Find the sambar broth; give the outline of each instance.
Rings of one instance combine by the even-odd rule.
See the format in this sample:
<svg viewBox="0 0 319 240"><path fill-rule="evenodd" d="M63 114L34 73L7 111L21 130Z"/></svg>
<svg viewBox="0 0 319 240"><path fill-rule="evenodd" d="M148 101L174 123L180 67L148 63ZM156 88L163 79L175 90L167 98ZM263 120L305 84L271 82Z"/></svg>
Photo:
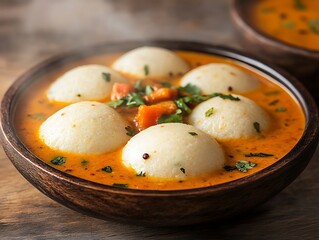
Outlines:
<svg viewBox="0 0 319 240"><path fill-rule="evenodd" d="M252 6L251 15L251 19L256 28L272 37L287 43L304 48L319 51L319 1L313 0L263 0L259 1L255 1Z"/></svg>
<svg viewBox="0 0 319 240"><path fill-rule="evenodd" d="M226 165L232 166L240 160L252 161L258 165L245 173L238 171L228 171L222 169L209 175L181 180L172 179L166 180L158 179L146 176L138 176L134 171L127 168L121 163L121 148L113 152L96 155L84 155L62 152L51 149L40 140L38 134L40 126L44 120L68 104L50 102L45 95L50 84L62 74L76 66L88 64L100 64L110 66L119 55L117 54L89 57L67 65L51 74L49 73L37 81L22 95L16 111L15 122L15 128L21 140L32 153L50 165L66 173L91 181L108 185L118 184L134 189L148 189L165 190L199 188L232 181L250 175L271 165L287 154L297 143L303 133L305 125L304 115L300 107L289 93L262 74L246 66L225 58L200 53L181 51L176 51L177 55L186 60L190 65L192 69L207 63L226 63L234 65L258 78L261 83L261 87L254 91L242 95L252 99L268 113L271 118L271 126L270 130L256 137L219 141L226 154ZM62 165L52 165L51 160L57 156L65 156L66 162ZM262 157L246 157L245 154L257 152L267 153L274 156ZM170 78L170 82L177 86L182 76L176 76ZM124 115L131 122L134 109ZM111 166L113 171L109 174L101 169L107 166ZM137 80L129 76L126 76L132 82ZM109 102L108 98L102 102Z"/></svg>

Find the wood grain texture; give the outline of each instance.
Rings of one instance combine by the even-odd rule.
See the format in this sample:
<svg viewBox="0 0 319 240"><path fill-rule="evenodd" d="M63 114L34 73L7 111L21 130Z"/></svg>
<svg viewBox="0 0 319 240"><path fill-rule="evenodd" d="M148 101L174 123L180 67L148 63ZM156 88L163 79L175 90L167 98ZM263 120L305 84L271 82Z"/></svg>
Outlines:
<svg viewBox="0 0 319 240"><path fill-rule="evenodd" d="M108 41L150 38L150 37L175 38L204 41L236 47L238 46L229 18L228 9L228 1L221 0L207 1L186 0L181 6L181 1L158 1L162 7L154 6L146 0L91 1L88 12L82 17L83 21L67 21L69 8L75 13L82 14L88 3L82 0L55 1L41 0L32 0L28 1L1 1L0 10L0 95L19 75L32 66L46 58L66 50ZM49 199L37 190L20 175L7 158L2 150L0 150L0 239L148 239L306 239L319 239L319 152L317 152L307 168L293 183L278 195L254 211L224 223L213 224L209 223L188 227L170 228L149 228L122 224L100 220L85 216L62 206ZM56 12L61 12L59 21L55 21ZM111 23L121 20L121 24L115 27Z"/></svg>

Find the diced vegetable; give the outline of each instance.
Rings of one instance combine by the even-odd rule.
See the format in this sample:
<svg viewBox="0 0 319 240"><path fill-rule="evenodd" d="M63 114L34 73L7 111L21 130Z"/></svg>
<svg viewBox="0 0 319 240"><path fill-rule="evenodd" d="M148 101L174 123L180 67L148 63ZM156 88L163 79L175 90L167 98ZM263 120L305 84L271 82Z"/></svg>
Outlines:
<svg viewBox="0 0 319 240"><path fill-rule="evenodd" d="M157 103L163 101L171 100L176 99L178 95L178 91L176 89L168 88L161 88L159 89L154 91L144 97L145 101L149 104L152 104Z"/></svg>
<svg viewBox="0 0 319 240"><path fill-rule="evenodd" d="M164 114L170 114L174 113L177 109L177 108L176 104L172 101L165 101L160 103L148 106L147 105L143 105L139 106L137 116L136 114L135 121L137 125L137 126L140 131L149 127L157 124L158 119Z"/></svg>
<svg viewBox="0 0 319 240"><path fill-rule="evenodd" d="M126 96L131 92L135 89L134 88L131 84L127 83L119 83L117 82L113 84L111 95L111 100L117 100L121 99L121 98Z"/></svg>

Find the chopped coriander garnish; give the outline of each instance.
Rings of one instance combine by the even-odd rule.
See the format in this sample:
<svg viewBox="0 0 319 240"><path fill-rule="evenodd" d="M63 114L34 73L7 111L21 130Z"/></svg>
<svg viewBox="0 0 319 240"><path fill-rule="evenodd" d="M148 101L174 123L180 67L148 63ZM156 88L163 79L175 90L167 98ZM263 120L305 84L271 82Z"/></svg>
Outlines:
<svg viewBox="0 0 319 240"><path fill-rule="evenodd" d="M125 128L126 132L127 130L126 135L130 136L134 136L136 133L134 129L130 126L126 126Z"/></svg>
<svg viewBox="0 0 319 240"><path fill-rule="evenodd" d="M81 94L77 94L77 97L81 97Z"/></svg>
<svg viewBox="0 0 319 240"><path fill-rule="evenodd" d="M185 168L180 168L180 171L185 174Z"/></svg>
<svg viewBox="0 0 319 240"><path fill-rule="evenodd" d="M277 99L272 101L268 104L271 105L275 105L280 101Z"/></svg>
<svg viewBox="0 0 319 240"><path fill-rule="evenodd" d="M83 166L87 166L89 163L89 161L84 159L81 161L81 165Z"/></svg>
<svg viewBox="0 0 319 240"><path fill-rule="evenodd" d="M188 83L187 85L182 87L183 86L179 87L178 86L178 90L182 92L185 92L192 95L200 94L201 93L201 89L195 85L190 84Z"/></svg>
<svg viewBox="0 0 319 240"><path fill-rule="evenodd" d="M128 107L137 107L146 103L144 101L142 98L139 94L133 92L133 93L128 94L126 100L127 100L126 105Z"/></svg>
<svg viewBox="0 0 319 240"><path fill-rule="evenodd" d="M177 109L175 113L173 114L163 114L157 121L158 124L169 123L182 123L183 121L183 116L181 115L182 111L183 110Z"/></svg>
<svg viewBox="0 0 319 240"><path fill-rule="evenodd" d="M224 166L224 170L229 171L237 170L241 172L246 172L250 169L251 169L257 165L256 163L250 162L243 160L238 161L235 165L236 166L228 166L230 165Z"/></svg>
<svg viewBox="0 0 319 240"><path fill-rule="evenodd" d="M139 92L142 92L144 90L142 84L141 85L142 81L143 80L139 80L135 82L137 83L134 84L134 88Z"/></svg>
<svg viewBox="0 0 319 240"><path fill-rule="evenodd" d="M266 97L267 96L271 96L280 94L280 91L276 90L272 91L265 92Z"/></svg>
<svg viewBox="0 0 319 240"><path fill-rule="evenodd" d="M179 98L181 99L176 99L175 102L178 108L182 110L184 113L188 115L189 113L190 115L191 110L187 105L184 100L183 98Z"/></svg>
<svg viewBox="0 0 319 240"><path fill-rule="evenodd" d="M275 8L273 7L266 7L260 10L262 11L260 12L265 13L270 13L275 11Z"/></svg>
<svg viewBox="0 0 319 240"><path fill-rule="evenodd" d="M246 172L250 169L251 169L257 165L256 163L250 162L243 160L239 160L241 161L238 161L235 165L238 170L242 172Z"/></svg>
<svg viewBox="0 0 319 240"><path fill-rule="evenodd" d="M61 165L65 163L66 159L66 158L62 156L59 156L55 157L55 158L51 160L51 163L55 165Z"/></svg>
<svg viewBox="0 0 319 240"><path fill-rule="evenodd" d="M301 10L305 10L306 7L303 1L301 0L294 0L294 5L296 9Z"/></svg>
<svg viewBox="0 0 319 240"><path fill-rule="evenodd" d="M120 188L128 188L128 184L118 183L113 183L112 186Z"/></svg>
<svg viewBox="0 0 319 240"><path fill-rule="evenodd" d="M188 132L189 134L193 136L196 136L199 135L195 132Z"/></svg>
<svg viewBox="0 0 319 240"><path fill-rule="evenodd" d="M226 95L227 94L218 93L214 93L207 96L210 96L211 98L215 97L219 97L223 99L227 99L233 101L240 101L240 98L239 97L235 97L230 94Z"/></svg>
<svg viewBox="0 0 319 240"><path fill-rule="evenodd" d="M213 115L214 111L214 108L212 108L214 107L210 108L205 112L205 116L207 117L211 117L209 116Z"/></svg>
<svg viewBox="0 0 319 240"><path fill-rule="evenodd" d="M107 166L103 168L100 170L107 172L108 173L112 173L113 170L112 169L110 166Z"/></svg>
<svg viewBox="0 0 319 240"><path fill-rule="evenodd" d="M111 80L111 74L110 73L102 72L102 76L103 78L106 82L110 82Z"/></svg>
<svg viewBox="0 0 319 240"><path fill-rule="evenodd" d="M275 156L272 154L265 153L259 152L261 153L251 153L245 154L245 157L266 157Z"/></svg>
<svg viewBox="0 0 319 240"><path fill-rule="evenodd" d="M312 32L316 34L319 34L319 19L311 19L307 21L307 23L311 31Z"/></svg>
<svg viewBox="0 0 319 240"><path fill-rule="evenodd" d="M260 133L261 132L260 128L260 124L258 122L254 122L253 125L257 133Z"/></svg>
<svg viewBox="0 0 319 240"><path fill-rule="evenodd" d="M31 118L32 119L36 120L41 121L46 119L46 117L44 113L37 113L33 114L28 114L27 116Z"/></svg>
<svg viewBox="0 0 319 240"><path fill-rule="evenodd" d="M287 111L287 108L283 107L280 107L275 110L277 112L283 112Z"/></svg>
<svg viewBox="0 0 319 240"><path fill-rule="evenodd" d="M144 75L147 76L149 75L149 66L148 65L144 65Z"/></svg>
<svg viewBox="0 0 319 240"><path fill-rule="evenodd" d="M166 88L172 88L173 85L169 83L165 82L160 82L161 85Z"/></svg>
<svg viewBox="0 0 319 240"><path fill-rule="evenodd" d="M135 175L138 177L146 177L146 173L142 171L141 171L137 174Z"/></svg>
<svg viewBox="0 0 319 240"><path fill-rule="evenodd" d="M152 87L149 85L148 84L145 88L145 94L147 95L152 93L153 91Z"/></svg>
<svg viewBox="0 0 319 240"><path fill-rule="evenodd" d="M115 108L119 107L120 106L125 102L124 99L118 99L120 100L111 101L113 102L108 102L107 105L112 107Z"/></svg>
<svg viewBox="0 0 319 240"><path fill-rule="evenodd" d="M295 23L291 21L284 21L280 24L283 24L281 25L289 29L293 29L295 27Z"/></svg>

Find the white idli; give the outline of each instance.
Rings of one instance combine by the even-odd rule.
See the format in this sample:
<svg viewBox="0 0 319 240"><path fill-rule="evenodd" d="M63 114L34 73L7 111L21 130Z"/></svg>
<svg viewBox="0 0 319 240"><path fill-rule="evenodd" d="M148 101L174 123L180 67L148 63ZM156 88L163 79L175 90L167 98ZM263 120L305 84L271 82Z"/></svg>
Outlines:
<svg viewBox="0 0 319 240"><path fill-rule="evenodd" d="M114 62L112 68L122 73L129 74L133 76L139 78L146 77L165 77L179 74L183 74L189 70L189 65L181 58L171 51L163 48L155 47L141 47L130 51L126 53Z"/></svg>
<svg viewBox="0 0 319 240"><path fill-rule="evenodd" d="M47 119L40 127L39 134L40 138L45 144L54 149L64 151L81 154L98 154L114 150L126 144L129 138L126 134L125 128L129 125L114 109L102 103L85 101L86 102L74 103L58 111Z"/></svg>
<svg viewBox="0 0 319 240"><path fill-rule="evenodd" d="M260 84L258 79L234 66L228 64L218 63L212 63L210 64L204 65L196 68L189 72L182 78L181 85L184 86L188 84L196 85L200 88L203 94L209 94L217 92L230 92L243 93L248 92L254 90L258 88Z"/></svg>
<svg viewBox="0 0 319 240"><path fill-rule="evenodd" d="M123 150L122 157L124 165L135 170L137 174L145 174L147 176L170 179L183 179L188 177L201 176L223 167L225 160L223 150L213 138L192 126L180 123L168 123L153 126L142 131L133 137L125 146Z"/></svg>
<svg viewBox="0 0 319 240"><path fill-rule="evenodd" d="M260 134L259 131L263 132L269 128L270 122L268 114L258 105L254 101L242 96L231 94L235 97L239 97L240 101L235 101L218 97L213 98L201 103L193 109L188 119L188 123L218 139L231 139L254 136Z"/></svg>
<svg viewBox="0 0 319 240"><path fill-rule="evenodd" d="M116 82L127 82L127 80L118 73L112 69L102 65L85 65L83 66L77 67L70 70L53 82L47 92L47 96L49 100L59 102L72 103L82 101L92 100L96 101L104 99L110 97L113 84Z"/></svg>

